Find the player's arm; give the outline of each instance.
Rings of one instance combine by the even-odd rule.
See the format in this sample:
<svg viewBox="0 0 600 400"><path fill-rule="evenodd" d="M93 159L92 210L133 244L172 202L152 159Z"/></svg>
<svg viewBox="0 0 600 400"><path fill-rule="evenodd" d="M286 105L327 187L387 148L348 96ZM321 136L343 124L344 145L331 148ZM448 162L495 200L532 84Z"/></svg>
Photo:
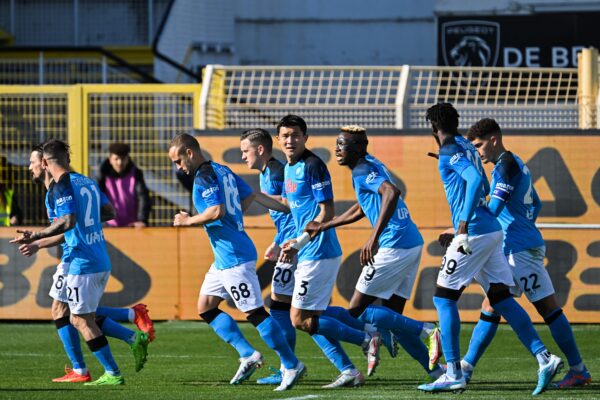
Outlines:
<svg viewBox="0 0 600 400"><path fill-rule="evenodd" d="M204 225L216 221L220 219L224 216L226 211L224 203L208 207L201 213L194 216L190 216L187 212L181 211L175 215L173 226L185 226Z"/></svg>
<svg viewBox="0 0 600 400"><path fill-rule="evenodd" d="M21 244L28 244L37 240L51 237L62 234L74 227L76 223L76 218L75 214L68 214L58 217L56 217L51 225L38 232L16 230L22 235L10 241L10 243Z"/></svg>
<svg viewBox="0 0 600 400"><path fill-rule="evenodd" d="M459 217L459 226L457 230L457 234L467 234L468 222L473 216L476 207L479 201L480 190L483 184L484 179L479 173L474 165L468 165L460 174L461 178L466 181L466 188L465 190L463 207Z"/></svg>
<svg viewBox="0 0 600 400"><path fill-rule="evenodd" d="M256 198L256 193L252 193L248 195L245 198L241 199L241 208L243 213L245 213L252 203Z"/></svg>
<svg viewBox="0 0 600 400"><path fill-rule="evenodd" d="M358 202L357 202L348 209L343 213L326 222L321 224L322 226L322 231L329 229L351 224L360 220L365 217L365 215Z"/></svg>
<svg viewBox="0 0 600 400"><path fill-rule="evenodd" d="M28 244L23 244L19 246L19 250L22 255L29 257L33 255L39 251L39 249L53 247L58 245L64 242L64 234L56 236L40 239Z"/></svg>
<svg viewBox="0 0 600 400"><path fill-rule="evenodd" d="M285 213L290 213L290 210L286 203L282 200L280 196L276 196L280 198L278 199L274 196L270 196L260 192L255 193L254 201L269 209Z"/></svg>
<svg viewBox="0 0 600 400"><path fill-rule="evenodd" d="M537 219L542 208L542 203L535 189L535 188L532 187L532 197L533 201L532 206L533 204L533 221L535 222Z"/></svg>

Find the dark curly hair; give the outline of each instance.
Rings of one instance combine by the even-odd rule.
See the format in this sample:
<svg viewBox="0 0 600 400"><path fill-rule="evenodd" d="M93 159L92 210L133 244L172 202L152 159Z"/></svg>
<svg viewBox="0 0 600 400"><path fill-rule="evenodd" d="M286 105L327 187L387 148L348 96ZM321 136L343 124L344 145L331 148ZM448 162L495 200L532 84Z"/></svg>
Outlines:
<svg viewBox="0 0 600 400"><path fill-rule="evenodd" d="M429 108L426 113L426 120L431 123L436 132L440 130L450 134L458 134L457 130L459 123L459 115L456 109L450 103L440 102Z"/></svg>
<svg viewBox="0 0 600 400"><path fill-rule="evenodd" d="M482 139L492 134L501 136L501 130L498 124L494 119L488 118L483 118L474 124L468 129L467 134L467 138L471 141L475 139Z"/></svg>

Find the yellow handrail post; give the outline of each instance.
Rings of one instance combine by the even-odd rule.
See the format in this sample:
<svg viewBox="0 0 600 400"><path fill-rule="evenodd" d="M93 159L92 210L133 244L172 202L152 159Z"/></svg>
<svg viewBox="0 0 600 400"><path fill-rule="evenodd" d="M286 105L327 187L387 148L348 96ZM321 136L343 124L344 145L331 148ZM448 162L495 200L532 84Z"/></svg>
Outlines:
<svg viewBox="0 0 600 400"><path fill-rule="evenodd" d="M584 129L596 129L596 101L598 93L598 50L592 47L582 50L578 55L578 98L579 120L579 128Z"/></svg>

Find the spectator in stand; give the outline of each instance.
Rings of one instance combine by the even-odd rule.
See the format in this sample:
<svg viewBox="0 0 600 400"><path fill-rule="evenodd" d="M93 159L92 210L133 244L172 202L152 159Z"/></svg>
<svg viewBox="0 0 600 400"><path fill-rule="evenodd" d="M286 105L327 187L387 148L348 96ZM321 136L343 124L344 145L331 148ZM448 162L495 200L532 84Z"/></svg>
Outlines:
<svg viewBox="0 0 600 400"><path fill-rule="evenodd" d="M109 146L109 156L100 167L99 187L106 194L116 211L116 218L107 222L108 226L115 226L119 227L128 226L143 227L147 226L151 207L149 192L144 180L143 173L133 162L129 156L130 148L129 144L115 142Z"/></svg>

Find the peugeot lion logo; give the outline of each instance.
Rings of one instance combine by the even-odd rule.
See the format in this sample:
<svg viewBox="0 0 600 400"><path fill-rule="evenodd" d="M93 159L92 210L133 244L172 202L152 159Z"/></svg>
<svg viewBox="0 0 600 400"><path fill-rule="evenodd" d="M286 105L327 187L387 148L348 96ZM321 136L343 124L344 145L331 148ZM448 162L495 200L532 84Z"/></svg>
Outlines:
<svg viewBox="0 0 600 400"><path fill-rule="evenodd" d="M500 27L499 23L486 21L466 20L443 23L441 28L442 38L442 49L445 65L450 66L495 66L498 59L500 35Z"/></svg>

